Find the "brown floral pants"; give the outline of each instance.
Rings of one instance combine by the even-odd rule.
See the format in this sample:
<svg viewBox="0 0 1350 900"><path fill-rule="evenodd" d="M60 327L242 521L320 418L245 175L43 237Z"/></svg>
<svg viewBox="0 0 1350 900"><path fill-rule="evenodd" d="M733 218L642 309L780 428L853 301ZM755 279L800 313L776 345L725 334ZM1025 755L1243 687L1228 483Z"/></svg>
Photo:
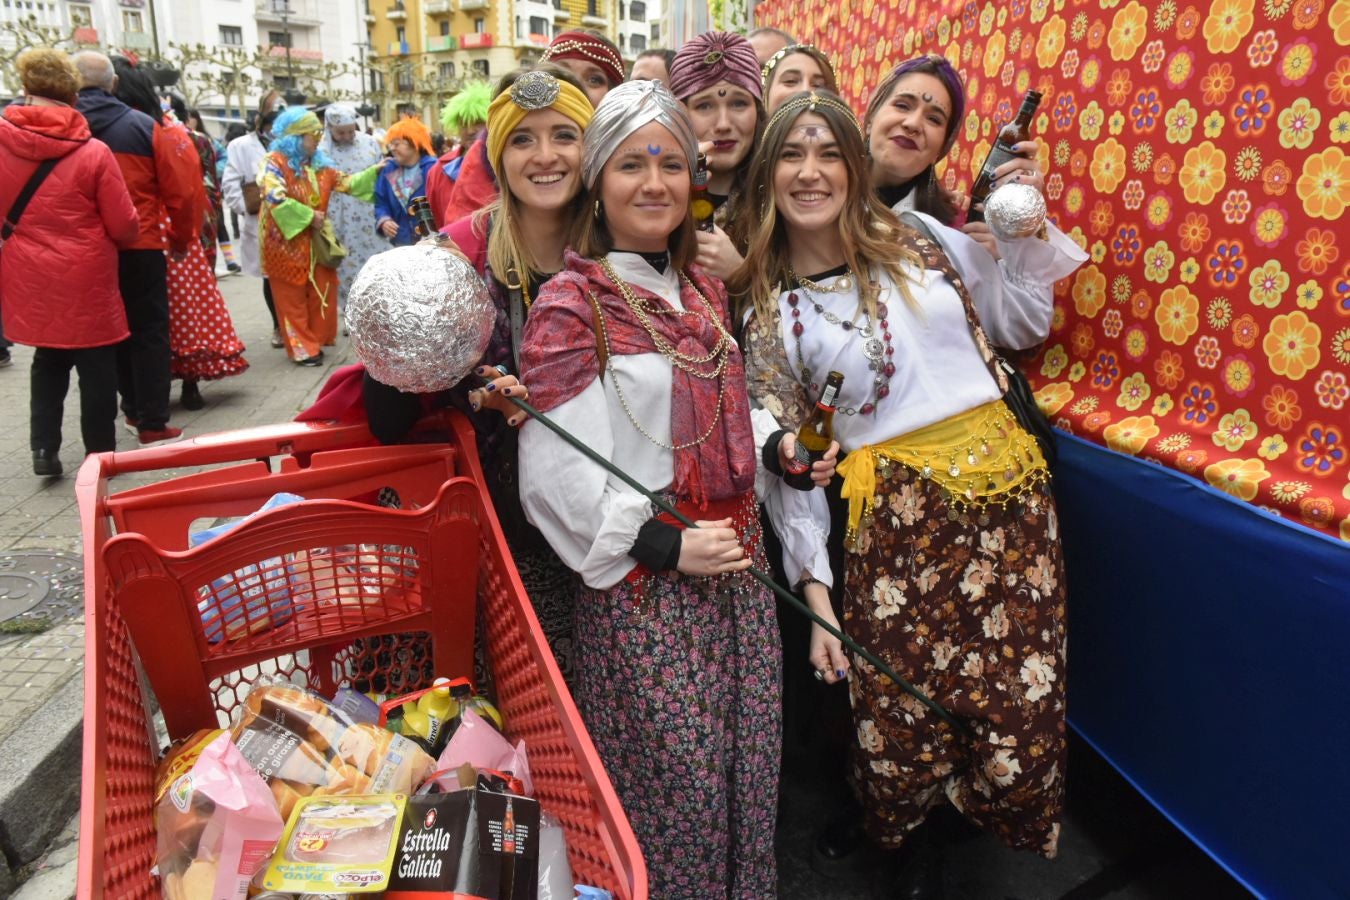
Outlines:
<svg viewBox="0 0 1350 900"><path fill-rule="evenodd" d="M971 820L1012 847L1055 856L1062 808L1065 753L1065 592L1056 513L1048 481L1002 507L972 508L954 505L944 489L902 465L879 468L873 521L846 565L845 632L954 715L971 733L961 736L865 661L855 657L850 689L857 737L851 753L851 777L864 805L868 834L884 846L897 846L944 797Z"/></svg>

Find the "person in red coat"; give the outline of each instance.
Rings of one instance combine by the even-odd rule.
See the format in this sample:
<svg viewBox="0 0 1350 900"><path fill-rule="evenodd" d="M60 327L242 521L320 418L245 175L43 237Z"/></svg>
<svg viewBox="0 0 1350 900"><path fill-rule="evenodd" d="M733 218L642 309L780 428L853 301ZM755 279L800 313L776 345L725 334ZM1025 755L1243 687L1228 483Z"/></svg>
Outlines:
<svg viewBox="0 0 1350 900"><path fill-rule="evenodd" d="M26 99L7 107L0 118L0 210L9 210L37 167L45 160L58 160L31 200L0 253L0 309L7 338L35 348L31 373L30 440L35 475L56 476L63 472L59 457L64 402L72 366L78 372L81 402L81 432L86 453L114 450L117 409L116 346L130 334L118 283L118 248L132 245L140 233L139 218L113 154L105 144L92 138L85 118L73 108L80 82L78 72L64 52L37 48L23 53L16 60Z"/></svg>

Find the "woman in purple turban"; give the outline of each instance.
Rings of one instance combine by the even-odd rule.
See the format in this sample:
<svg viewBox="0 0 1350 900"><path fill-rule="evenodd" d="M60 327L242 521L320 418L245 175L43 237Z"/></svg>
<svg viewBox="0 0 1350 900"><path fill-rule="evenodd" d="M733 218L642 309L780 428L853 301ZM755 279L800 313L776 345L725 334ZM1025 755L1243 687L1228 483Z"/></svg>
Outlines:
<svg viewBox="0 0 1350 900"><path fill-rule="evenodd" d="M748 240L740 207L741 187L758 143L764 119L760 68L753 46L742 36L723 32L707 32L684 45L676 55L670 70L671 92L685 105L710 171L708 193L716 208L714 231L698 233L699 248L696 262L710 273L725 280L741 263Z"/></svg>

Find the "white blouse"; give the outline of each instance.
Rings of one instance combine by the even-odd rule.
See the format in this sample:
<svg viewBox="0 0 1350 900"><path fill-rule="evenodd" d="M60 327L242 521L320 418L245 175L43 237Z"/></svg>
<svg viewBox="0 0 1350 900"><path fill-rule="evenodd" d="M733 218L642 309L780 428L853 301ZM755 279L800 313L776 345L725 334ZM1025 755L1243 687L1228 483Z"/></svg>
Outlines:
<svg viewBox="0 0 1350 900"><path fill-rule="evenodd" d="M1000 392L975 344L959 295L939 271L902 266L915 302L911 306L885 272L871 273L882 285L880 301L886 303L895 371L889 379L889 396L875 399L877 372L870 369L859 326L868 324L860 310L857 286L837 292L817 293L801 287L780 294L781 335L792 372L800 381L802 359L811 370L811 381L819 385L830 370L845 375L834 421L835 436L845 453L911 432L999 398ZM995 345L1017 348L1034 346L1047 336L1053 307L1053 282L1073 272L1088 257L1069 238L1051 226L1048 240L1029 238L998 243L1003 260L997 261L974 239L921 213L967 287L986 333ZM766 498L766 509L784 545L784 567L790 582L799 580L804 569L829 584L827 543L829 518L823 491L794 492L794 498L781 491L780 502ZM841 321L851 321L856 326L848 331L816 311L815 304ZM793 319L789 293L797 293L800 319ZM794 320L803 324L801 339L791 334ZM857 413L869 401L877 406L871 415ZM877 339L883 335L878 324L871 321ZM836 277L820 281L825 288L837 281Z"/></svg>
<svg viewBox="0 0 1350 900"><path fill-rule="evenodd" d="M651 503L631 487L579 453L551 430L535 421L527 419L519 437L520 497L528 519L540 530L562 560L592 588L605 590L622 581L637 563L629 554L641 526L656 513ZM550 419L583 441L599 455L614 462L649 490L659 492L668 489L674 478L674 452L653 442L671 445L672 364L660 353L611 355L605 377L594 380L582 392L547 413ZM671 269L659 274L638 254L616 252L607 256L617 273L629 284L657 295L677 310L682 310L679 276ZM777 426L772 417L760 409L751 415L758 447ZM767 477L758 466L755 489L762 490ZM624 402L648 436L641 434L624 408ZM745 390L743 383L726 385L728 390Z"/></svg>

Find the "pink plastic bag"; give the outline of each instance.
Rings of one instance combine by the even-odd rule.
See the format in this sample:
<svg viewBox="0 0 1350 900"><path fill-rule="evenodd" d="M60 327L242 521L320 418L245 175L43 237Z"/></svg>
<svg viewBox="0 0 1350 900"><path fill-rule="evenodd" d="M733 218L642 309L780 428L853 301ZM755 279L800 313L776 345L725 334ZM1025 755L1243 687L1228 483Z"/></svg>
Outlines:
<svg viewBox="0 0 1350 900"><path fill-rule="evenodd" d="M455 771L466 762L475 769L491 769L512 774L522 782L525 796L534 796L532 780L530 775L525 745L523 739L514 748L494 726L468 707L461 711L461 722L437 761L438 775L432 780L444 793L461 789Z"/></svg>
<svg viewBox="0 0 1350 900"><path fill-rule="evenodd" d="M177 778L163 795L155 812L158 836L157 863L165 900L188 900L208 896L215 900L245 900L251 879L269 860L284 826L271 790L224 732L206 747L190 770Z"/></svg>

